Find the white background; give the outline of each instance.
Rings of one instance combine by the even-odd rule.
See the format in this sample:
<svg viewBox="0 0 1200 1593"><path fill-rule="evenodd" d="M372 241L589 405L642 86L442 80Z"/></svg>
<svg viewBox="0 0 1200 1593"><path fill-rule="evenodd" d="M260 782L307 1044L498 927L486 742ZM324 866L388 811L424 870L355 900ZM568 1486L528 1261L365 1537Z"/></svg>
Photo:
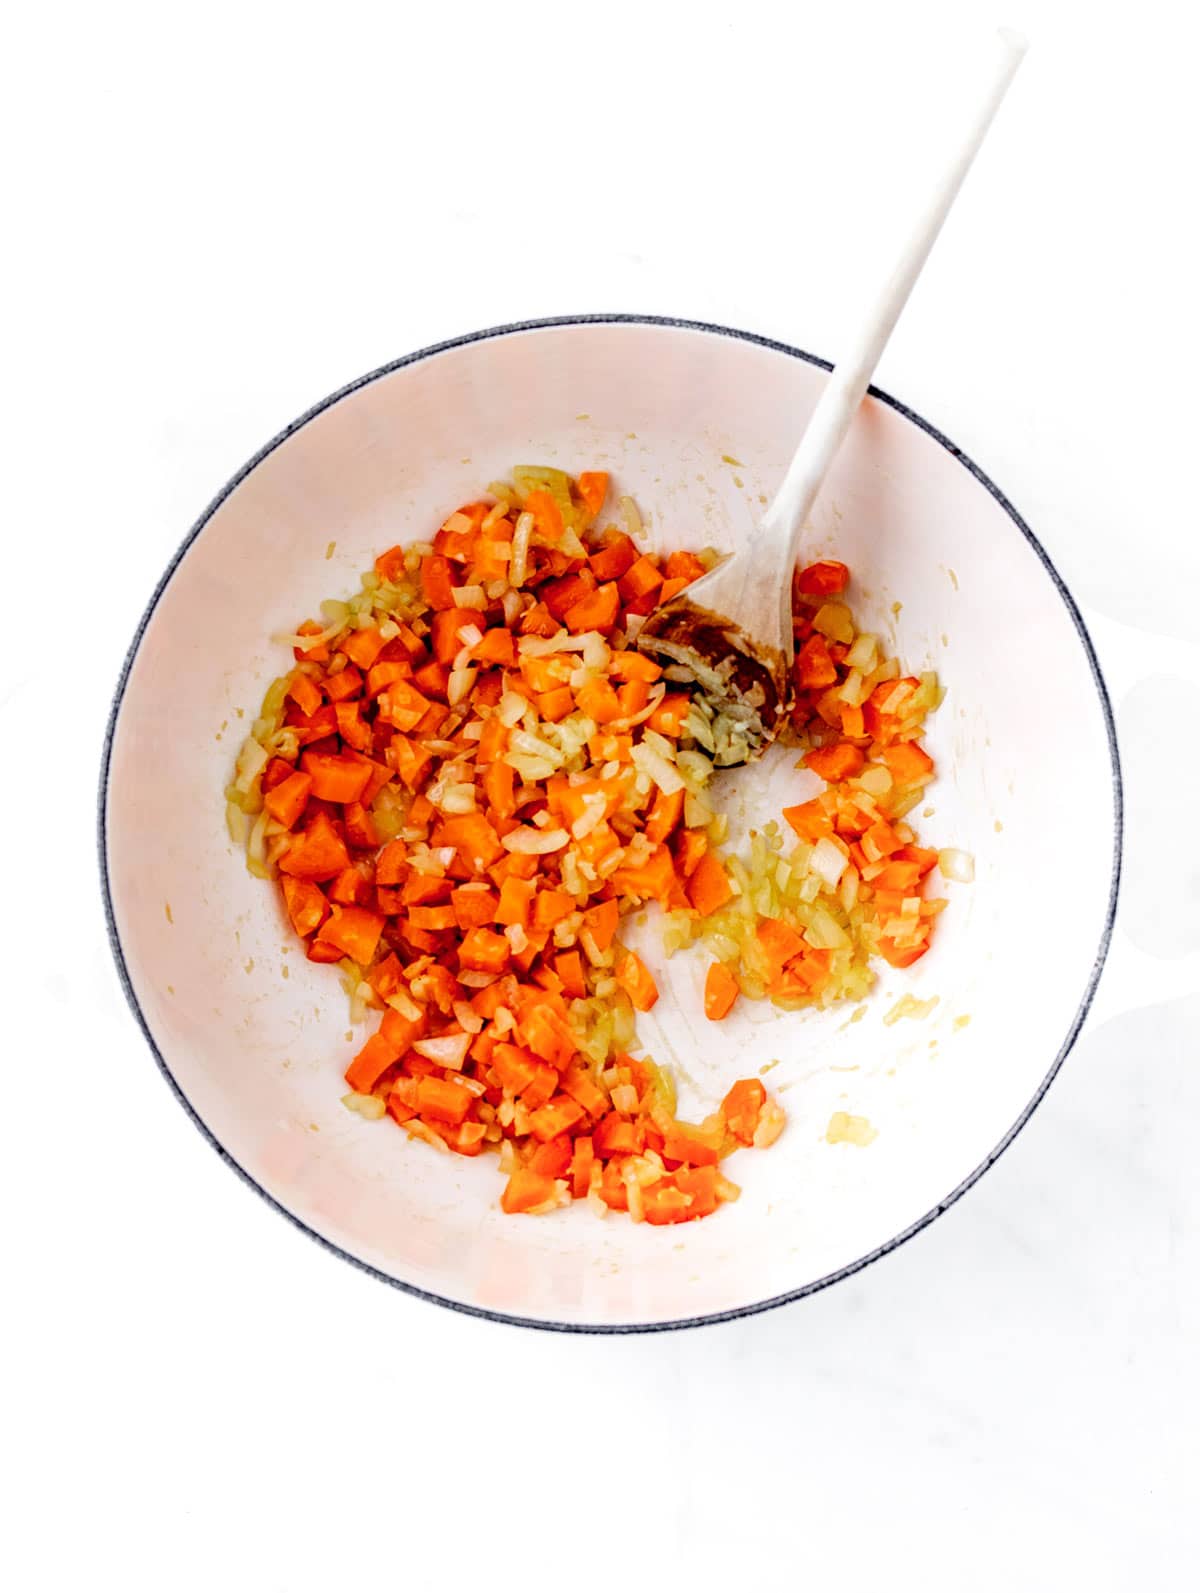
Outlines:
<svg viewBox="0 0 1200 1593"><path fill-rule="evenodd" d="M32 5L6 23L0 112L6 159L3 595L10 645L0 687L4 1001L5 1443L12 1461L0 1569L12 1589L267 1590L571 1586L1162 1590L1195 1586L1200 1225L1197 1179L1200 880L1195 851L1197 512L1196 25L1182 4L870 4L334 5ZM720 1328L638 1339L562 1338L465 1319L388 1290L315 1247L229 1175L168 1094L121 998L102 931L92 813L105 714L124 648L167 557L221 483L279 427L343 381L412 348L493 322L578 310L642 310L744 325L832 357L921 186L975 45L995 20L1021 23L1035 45L879 372L879 381L955 438L1014 498L1084 605L1115 688L1129 781L1131 827L1124 913L1098 1013L1032 1122L981 1185L917 1240L861 1275L799 1305ZM1031 881L1030 912L1054 911L1054 881Z"/></svg>

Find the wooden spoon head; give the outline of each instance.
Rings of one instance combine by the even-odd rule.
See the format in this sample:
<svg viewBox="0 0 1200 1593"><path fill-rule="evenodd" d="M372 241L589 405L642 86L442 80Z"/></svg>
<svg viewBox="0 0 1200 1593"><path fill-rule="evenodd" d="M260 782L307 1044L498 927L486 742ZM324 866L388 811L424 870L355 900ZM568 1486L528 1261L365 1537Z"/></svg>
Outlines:
<svg viewBox="0 0 1200 1593"><path fill-rule="evenodd" d="M769 649L751 639L738 625L680 595L650 614L637 637L637 648L686 670L699 687L696 704L710 723L715 763L724 768L758 759L782 729L791 705L789 661L779 649Z"/></svg>

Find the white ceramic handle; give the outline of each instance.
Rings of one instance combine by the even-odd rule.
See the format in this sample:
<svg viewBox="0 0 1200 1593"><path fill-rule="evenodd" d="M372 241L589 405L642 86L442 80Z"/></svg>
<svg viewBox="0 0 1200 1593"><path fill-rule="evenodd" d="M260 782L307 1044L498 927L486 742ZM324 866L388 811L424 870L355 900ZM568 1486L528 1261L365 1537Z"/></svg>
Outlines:
<svg viewBox="0 0 1200 1593"><path fill-rule="evenodd" d="M1119 909L1109 953L1088 1019L1089 1030L1130 1010L1180 999L1200 992L1200 951L1177 958L1155 956L1141 949L1124 931ZM1200 697L1200 647L1176 637L1154 636L1092 611L1086 621L1109 692L1115 718L1128 692L1152 675L1176 676L1192 683ZM1161 780L1161 771L1139 768L1129 752L1122 750L1122 773L1126 800L1126 875L1130 867L1145 867L1144 861L1129 855L1130 798L1140 783ZM1188 735L1188 726L1180 725L1180 735ZM1142 845L1150 838L1141 835Z"/></svg>
<svg viewBox="0 0 1200 1593"><path fill-rule="evenodd" d="M1007 29L998 31L985 82L970 119L915 224L896 263L844 357L837 362L778 491L763 518L762 526L780 546L790 547L786 570L794 567L802 528L830 465L865 394L876 365L1027 48L1025 39Z"/></svg>

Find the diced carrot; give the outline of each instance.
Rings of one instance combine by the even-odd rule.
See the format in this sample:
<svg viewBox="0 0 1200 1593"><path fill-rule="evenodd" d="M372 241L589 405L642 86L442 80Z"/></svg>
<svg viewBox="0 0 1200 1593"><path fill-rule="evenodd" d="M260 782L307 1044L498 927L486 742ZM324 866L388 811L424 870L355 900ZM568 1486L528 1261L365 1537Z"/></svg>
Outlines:
<svg viewBox="0 0 1200 1593"><path fill-rule="evenodd" d="M559 954L555 959L555 969L566 993L574 998L583 999L588 995L582 959L577 951L567 951Z"/></svg>
<svg viewBox="0 0 1200 1593"><path fill-rule="evenodd" d="M706 852L697 865L685 887L690 905L704 918L717 911L733 899L733 890L727 873L721 861L711 852Z"/></svg>
<svg viewBox="0 0 1200 1593"><path fill-rule="evenodd" d="M666 578L658 595L658 604L665 604L684 590L689 583L684 577Z"/></svg>
<svg viewBox="0 0 1200 1593"><path fill-rule="evenodd" d="M701 829L686 829L678 832L672 844L677 873L682 880L688 881L695 872L698 866L709 850L709 842L707 832ZM685 893L688 888L685 883Z"/></svg>
<svg viewBox="0 0 1200 1593"><path fill-rule="evenodd" d="M897 743L884 749L882 755L897 784L906 785L924 779L934 772L934 762L915 741Z"/></svg>
<svg viewBox="0 0 1200 1593"><path fill-rule="evenodd" d="M348 665L335 674L326 676L323 684L326 693L334 704L347 701L360 695L364 688L364 676L358 668L352 665Z"/></svg>
<svg viewBox="0 0 1200 1593"><path fill-rule="evenodd" d="M831 819L818 800L814 799L805 803L782 809L783 816L802 840L814 842L824 836L832 836L834 827Z"/></svg>
<svg viewBox="0 0 1200 1593"><path fill-rule="evenodd" d="M584 504L590 519L594 520L600 513L607 495L609 479L607 471L586 471L579 474L576 483L578 493Z"/></svg>
<svg viewBox="0 0 1200 1593"><path fill-rule="evenodd" d="M396 545L376 558L374 568L382 580L391 584L398 584L404 577L406 569L406 549L402 546Z"/></svg>
<svg viewBox="0 0 1200 1593"><path fill-rule="evenodd" d="M706 573L705 565L700 558L689 550L679 550L670 554L665 562L664 573L668 579L684 579L688 584Z"/></svg>
<svg viewBox="0 0 1200 1593"><path fill-rule="evenodd" d="M832 658L825 637L815 633L804 645L796 656L795 665L798 683L806 690L823 689L834 685L838 678L837 668Z"/></svg>
<svg viewBox="0 0 1200 1593"><path fill-rule="evenodd" d="M517 1029L518 1038L537 1057L559 1070L565 1068L578 1051L567 1019L554 1010L548 995L522 1007Z"/></svg>
<svg viewBox="0 0 1200 1593"><path fill-rule="evenodd" d="M359 800L370 778L370 768L364 764L341 755L323 755L307 750L301 756L302 767L312 780L311 794L319 799L337 803L344 803Z"/></svg>
<svg viewBox="0 0 1200 1593"><path fill-rule="evenodd" d="M839 742L809 751L802 760L803 764L830 784L846 780L858 774L864 766L865 759L861 749L845 742Z"/></svg>
<svg viewBox="0 0 1200 1593"><path fill-rule="evenodd" d="M536 489L527 493L524 508L534 516L535 528L548 544L557 544L561 539L564 528L562 513L558 504L550 493L543 489Z"/></svg>
<svg viewBox="0 0 1200 1593"><path fill-rule="evenodd" d="M344 743L349 747L360 752L369 752L373 745L372 728L363 720L361 703L355 701L339 702L334 705L338 733Z"/></svg>
<svg viewBox="0 0 1200 1593"><path fill-rule="evenodd" d="M345 1080L356 1093L371 1094L386 1071L397 1062L401 1054L380 1031L371 1036L345 1071Z"/></svg>
<svg viewBox="0 0 1200 1593"><path fill-rule="evenodd" d="M732 1008L740 992L740 988L736 975L726 965L715 961L707 972L704 991L704 1009L706 1018L713 1021L721 1021Z"/></svg>
<svg viewBox="0 0 1200 1593"><path fill-rule="evenodd" d="M321 938L329 944L337 946L353 961L365 967L372 961L385 923L385 916L361 907L335 907L328 922L323 926Z"/></svg>
<svg viewBox="0 0 1200 1593"><path fill-rule="evenodd" d="M646 707L649 697L649 686L644 680L634 679L623 682L616 693L619 713L622 718L631 718Z"/></svg>
<svg viewBox="0 0 1200 1593"><path fill-rule="evenodd" d="M612 655L608 668L608 672L612 678L624 681L641 680L650 685L662 678L663 668L648 656L633 649L628 649Z"/></svg>
<svg viewBox="0 0 1200 1593"><path fill-rule="evenodd" d="M849 571L846 565L838 561L829 560L813 563L799 572L796 578L796 588L801 594L817 596L830 596L844 591L849 579Z"/></svg>
<svg viewBox="0 0 1200 1593"><path fill-rule="evenodd" d="M929 948L929 942L927 938L921 940L914 946L899 946L892 937L881 937L879 943L879 952L892 967L905 968L910 966L926 954Z"/></svg>
<svg viewBox="0 0 1200 1593"><path fill-rule="evenodd" d="M507 938L482 925L467 931L459 947L459 963L462 968L483 972L501 972L507 965L512 950Z"/></svg>
<svg viewBox="0 0 1200 1593"><path fill-rule="evenodd" d="M592 1168L595 1160L592 1138L588 1135L580 1135L574 1140L570 1165L571 1191L573 1198L580 1199L585 1197L590 1185Z"/></svg>
<svg viewBox="0 0 1200 1593"><path fill-rule="evenodd" d="M451 900L457 924L460 929L465 930L495 923L495 914L499 899L496 893L488 888L482 890L471 887L462 887L452 891Z"/></svg>
<svg viewBox="0 0 1200 1593"><path fill-rule="evenodd" d="M457 928L457 917L454 907L449 904L428 906L415 906L409 909L408 922L412 927L435 932Z"/></svg>
<svg viewBox="0 0 1200 1593"><path fill-rule="evenodd" d="M343 824L348 844L364 851L373 850L379 846L380 839L372 813L360 802L346 803L343 810Z"/></svg>
<svg viewBox="0 0 1200 1593"><path fill-rule="evenodd" d="M323 697L321 689L312 678L298 670L290 680L287 693L295 702L305 716L310 716L316 713L322 705Z"/></svg>
<svg viewBox="0 0 1200 1593"><path fill-rule="evenodd" d="M482 639L472 651L472 657L481 662L510 668L515 662L515 653L514 640L510 631L502 627L495 627L486 631Z"/></svg>
<svg viewBox="0 0 1200 1593"><path fill-rule="evenodd" d="M597 1124L592 1136L595 1150L601 1156L606 1158L618 1155L639 1154L644 1146L644 1129L640 1123L631 1122L614 1112L610 1112Z"/></svg>
<svg viewBox="0 0 1200 1593"><path fill-rule="evenodd" d="M503 881L499 895L494 922L503 925L515 925L525 928L529 923L530 905L536 890L534 882L511 876Z"/></svg>
<svg viewBox="0 0 1200 1593"><path fill-rule="evenodd" d="M757 1080L742 1079L736 1082L722 1102L721 1113L731 1134L741 1143L748 1144L752 1142L766 1098L766 1088Z"/></svg>
<svg viewBox="0 0 1200 1593"><path fill-rule="evenodd" d="M649 596L658 591L662 584L663 578L654 560L647 555L641 555L629 568L619 582L620 592L626 601Z"/></svg>
<svg viewBox="0 0 1200 1593"><path fill-rule="evenodd" d="M759 921L756 931L757 942L764 955L772 976L777 975L787 962L804 950L805 944L800 934L782 920L766 917Z"/></svg>
<svg viewBox="0 0 1200 1593"><path fill-rule="evenodd" d="M551 637L555 635L559 627L555 616L551 614L544 602L539 601L522 616L519 628L522 635L536 635L544 637Z"/></svg>
<svg viewBox="0 0 1200 1593"><path fill-rule="evenodd" d="M436 660L447 665L451 664L462 647L466 644L459 633L470 628L482 631L485 623L485 616L478 610L456 607L451 607L433 615L432 634L433 649Z"/></svg>
<svg viewBox="0 0 1200 1593"><path fill-rule="evenodd" d="M436 610L448 610L454 607L453 587L457 582L457 576L450 562L442 553L427 554L421 561L420 576L422 590L430 606Z"/></svg>
<svg viewBox="0 0 1200 1593"><path fill-rule="evenodd" d="M618 532L607 536L599 547L593 551L589 558L590 569L598 581L619 580L629 569L638 557L636 546L626 534Z"/></svg>
<svg viewBox="0 0 1200 1593"><path fill-rule="evenodd" d="M566 611L564 619L567 629L574 633L596 630L602 632L610 630L616 622L620 605L620 597L616 583L608 583L597 586L596 590L583 596Z"/></svg>
<svg viewBox="0 0 1200 1593"><path fill-rule="evenodd" d="M680 1122L673 1122L664 1131L663 1155L671 1160L690 1164L694 1166L715 1166L719 1161L723 1135L720 1128L708 1129Z"/></svg>
<svg viewBox="0 0 1200 1593"><path fill-rule="evenodd" d="M432 766L433 753L408 737L398 732L392 737L388 753L403 784L412 792L419 789Z"/></svg>
<svg viewBox="0 0 1200 1593"><path fill-rule="evenodd" d="M310 935L323 923L329 912L327 900L318 885L309 880L284 876L281 880L281 886L290 919L296 932L302 939Z"/></svg>
<svg viewBox="0 0 1200 1593"><path fill-rule="evenodd" d="M518 1167L512 1172L501 1196L501 1208L507 1214L528 1213L544 1206L555 1197L555 1180L548 1176L538 1173L527 1167Z"/></svg>
<svg viewBox="0 0 1200 1593"><path fill-rule="evenodd" d="M417 1102L419 1114L455 1125L461 1123L470 1109L474 1098L470 1091L456 1079L427 1076L417 1080Z"/></svg>
<svg viewBox="0 0 1200 1593"><path fill-rule="evenodd" d="M536 695L555 690L567 683L574 666L561 657L554 656L548 657L522 656L521 661L521 673L531 692Z"/></svg>
<svg viewBox="0 0 1200 1593"><path fill-rule="evenodd" d="M661 791L657 791L645 825L647 839L657 844L666 841L682 819L686 791L681 789L668 795Z"/></svg>
<svg viewBox="0 0 1200 1593"><path fill-rule="evenodd" d="M573 1151L572 1142L568 1133L564 1132L546 1142L538 1145L527 1164L530 1171L552 1178L564 1177L571 1168ZM549 1107L540 1110L548 1111Z"/></svg>
<svg viewBox="0 0 1200 1593"><path fill-rule="evenodd" d="M650 729L668 737L677 737L682 734L690 706L690 697L685 693L668 693L661 700L647 722Z"/></svg>
<svg viewBox="0 0 1200 1593"><path fill-rule="evenodd" d="M404 680L397 680L380 693L378 700L378 713L383 722L402 732L408 732L418 727L431 706L430 701L418 691L415 686Z"/></svg>
<svg viewBox="0 0 1200 1593"><path fill-rule="evenodd" d="M498 715L493 715L485 721L478 745L477 761L480 766L487 767L502 757L508 747L510 732Z"/></svg>
<svg viewBox="0 0 1200 1593"><path fill-rule="evenodd" d="M385 640L376 627L350 630L338 644L340 649L353 663L363 670L367 670L373 665L386 644Z"/></svg>
<svg viewBox="0 0 1200 1593"><path fill-rule="evenodd" d="M304 830L296 835L287 851L278 862L280 872L299 878L320 881L330 879L350 865L350 857L344 842L328 815L322 810L315 813Z"/></svg>
<svg viewBox="0 0 1200 1593"><path fill-rule="evenodd" d="M552 722L557 722L568 716L575 708L574 696L569 686L564 685L542 693L535 698L538 712L543 719Z"/></svg>
<svg viewBox="0 0 1200 1593"><path fill-rule="evenodd" d="M413 685L428 699L441 703L447 703L450 671L448 664L435 659L419 667L413 674ZM443 616L435 616L435 621Z"/></svg>
<svg viewBox="0 0 1200 1593"><path fill-rule="evenodd" d="M541 931L549 930L555 924L575 910L575 899L564 891L553 889L540 891L533 904L533 923L536 930Z"/></svg>
<svg viewBox="0 0 1200 1593"><path fill-rule="evenodd" d="M579 710L600 725L607 724L623 716L626 712L613 686L606 680L596 677L586 682L575 694L575 704Z"/></svg>
<svg viewBox="0 0 1200 1593"><path fill-rule="evenodd" d="M611 882L617 891L645 899L666 900L678 882L671 853L665 845L659 845L652 853L649 859L637 866L624 866L615 870L611 876Z"/></svg>
<svg viewBox="0 0 1200 1593"><path fill-rule="evenodd" d="M494 761L485 767L483 778L484 795L493 814L504 819L511 817L515 811L514 789L515 772L511 765L502 761Z"/></svg>
<svg viewBox="0 0 1200 1593"><path fill-rule="evenodd" d="M674 1178L664 1178L642 1191L643 1212L646 1223L656 1226L663 1226L685 1221L692 1215L690 1198L678 1186Z"/></svg>
<svg viewBox="0 0 1200 1593"><path fill-rule="evenodd" d="M385 1012L381 1021L380 1032L389 1045L395 1048L398 1057L404 1055L425 1032L426 1022L424 1015L417 1018L407 1018L390 1006Z"/></svg>
<svg viewBox="0 0 1200 1593"><path fill-rule="evenodd" d="M329 902L346 906L367 905L371 902L372 892L370 883L357 867L352 866L338 874L325 888L325 894Z"/></svg>
<svg viewBox="0 0 1200 1593"><path fill-rule="evenodd" d="M477 874L498 858L504 850L494 828L483 814L475 812L445 818L437 830L434 846L455 846L474 875Z"/></svg>
<svg viewBox="0 0 1200 1593"><path fill-rule="evenodd" d="M486 1145L487 1126L481 1121L467 1119L459 1125L444 1124L438 1129L443 1140L451 1150L458 1154L471 1157L479 1155Z"/></svg>
<svg viewBox="0 0 1200 1593"><path fill-rule="evenodd" d="M435 813L433 805L425 794L421 792L410 805L408 816L408 828L427 826Z"/></svg>
<svg viewBox="0 0 1200 1593"><path fill-rule="evenodd" d="M659 992L653 977L637 953L630 951L616 961L614 975L618 983L628 994L636 1010L648 1011L657 1003Z"/></svg>
<svg viewBox="0 0 1200 1593"><path fill-rule="evenodd" d="M884 820L879 820L867 828L863 835L863 850L869 861L876 861L900 849L902 843L892 826Z"/></svg>
<svg viewBox="0 0 1200 1593"><path fill-rule="evenodd" d="M583 924L588 928L599 950L603 953L611 946L619 924L620 910L618 901L614 898L594 904L583 912Z"/></svg>
<svg viewBox="0 0 1200 1593"><path fill-rule="evenodd" d="M392 840L380 852L376 862L376 884L389 886L402 884L408 875L407 849L403 841Z"/></svg>
<svg viewBox="0 0 1200 1593"><path fill-rule="evenodd" d="M268 762L261 778L261 789L264 794L276 788L291 776L293 769L293 764L279 757L271 757Z"/></svg>
<svg viewBox="0 0 1200 1593"><path fill-rule="evenodd" d="M297 770L264 795L264 806L269 814L286 828L290 829L303 813L313 786L311 774Z"/></svg>
<svg viewBox="0 0 1200 1593"><path fill-rule="evenodd" d="M547 1104L530 1115L530 1130L537 1139L546 1142L568 1133L585 1115L583 1108L571 1097L562 1094L554 1096Z"/></svg>
<svg viewBox="0 0 1200 1593"><path fill-rule="evenodd" d="M716 1168L708 1166L692 1168L680 1168L673 1176L674 1183L689 1202L685 1220L691 1220L711 1214L719 1204L718 1189L718 1173Z"/></svg>

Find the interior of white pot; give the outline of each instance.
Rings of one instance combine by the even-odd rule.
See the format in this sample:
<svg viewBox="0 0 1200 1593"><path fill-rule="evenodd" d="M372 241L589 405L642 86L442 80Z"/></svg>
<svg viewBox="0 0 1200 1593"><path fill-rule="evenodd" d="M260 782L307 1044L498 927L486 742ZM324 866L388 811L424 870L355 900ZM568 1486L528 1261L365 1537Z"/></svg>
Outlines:
<svg viewBox="0 0 1200 1593"><path fill-rule="evenodd" d="M428 536L447 512L518 462L605 469L638 501L656 546L744 545L825 380L818 366L754 341L681 326L604 322L537 328L470 341L403 365L328 406L279 444L225 497L181 558L150 617L128 676L115 727L105 811L114 929L142 1017L171 1075L212 1136L257 1183L313 1231L399 1282L475 1308L556 1323L650 1324L730 1311L804 1288L885 1246L944 1202L994 1152L1034 1099L1074 1028L1105 932L1113 870L1113 772L1102 700L1078 629L1045 564L1000 502L941 442L882 400L867 402L814 515L808 549L851 564L855 612L913 669L936 668L949 692L926 741L940 768L921 835L975 855L976 883L945 887L950 901L929 956L907 973L884 968L866 1011L787 1014L744 1002L719 1026L701 1016L702 952L663 958L653 913L635 934L663 995L640 1029L652 1055L677 1067L685 1108L710 1110L733 1078L764 1069L790 1114L787 1132L770 1152L741 1151L727 1165L743 1196L709 1220L664 1230L594 1216L582 1203L545 1219L502 1216L496 1162L440 1155L385 1122L367 1124L341 1106L343 1068L360 1045L335 971L305 962L270 887L252 878L225 831L222 787L266 684L289 667L290 653L268 640L354 587L381 547ZM724 778L723 796L736 823L761 824L817 787L783 752ZM867 1119L876 1137L865 1147L826 1140L835 1111ZM900 995L939 999L928 1018L886 1021Z"/></svg>

